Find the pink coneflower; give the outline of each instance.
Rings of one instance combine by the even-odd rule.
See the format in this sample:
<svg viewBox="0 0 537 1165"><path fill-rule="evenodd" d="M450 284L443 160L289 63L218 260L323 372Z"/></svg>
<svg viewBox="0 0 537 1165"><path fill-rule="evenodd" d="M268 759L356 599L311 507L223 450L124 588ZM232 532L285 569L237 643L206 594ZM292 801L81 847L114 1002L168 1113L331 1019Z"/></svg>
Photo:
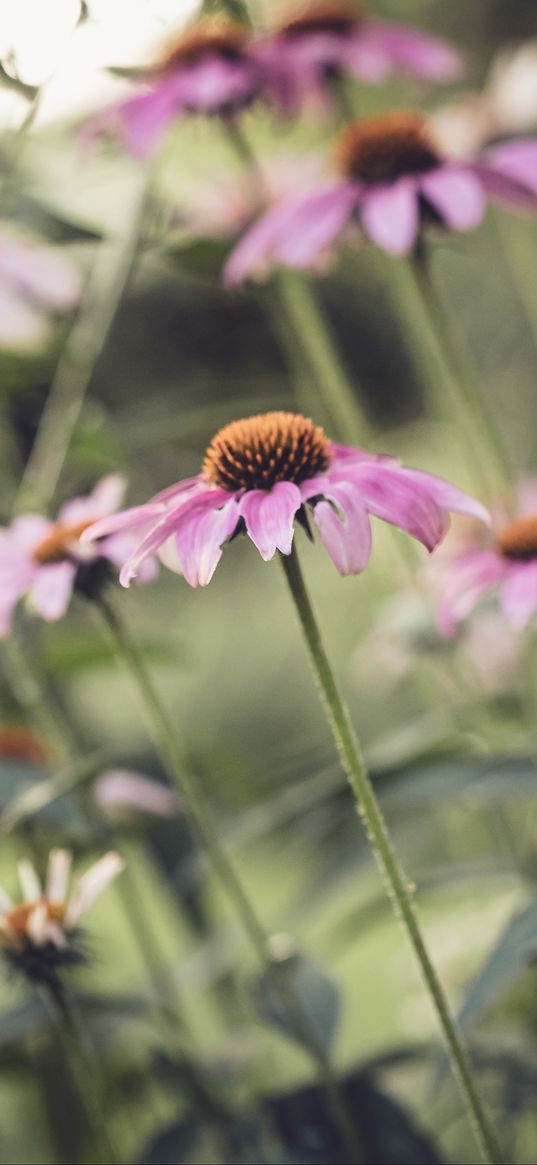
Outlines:
<svg viewBox="0 0 537 1165"><path fill-rule="evenodd" d="M46 884L43 888L32 863L26 860L19 863L18 870L23 900L15 905L4 891L0 889L0 950L11 966L19 970L34 982L54 983L61 969L86 961L77 937L80 920L110 883L121 873L124 863L118 854L110 852L103 856L78 879L69 896L68 889L72 859L71 852L64 850L52 850L49 857Z"/></svg>
<svg viewBox="0 0 537 1165"><path fill-rule="evenodd" d="M149 530L121 569L120 580L125 587L135 578L148 555L158 554L166 565L183 573L190 586L208 585L221 557L224 545L241 531L246 533L266 562L278 551L289 556L297 520L310 532L310 517L340 575L357 574L365 568L371 554L371 514L407 531L432 551L444 536L447 526L446 511L453 510L487 521L487 513L479 503L438 477L401 466L395 459L367 454L363 451L331 442L320 427L299 414L273 412L233 422L218 432L207 449L200 474L168 489L144 505L102 521L84 532L83 540L101 538L121 529L133 531L142 523Z"/></svg>
<svg viewBox="0 0 537 1165"><path fill-rule="evenodd" d="M84 133L86 139L101 134L118 133L128 151L141 157L150 154L173 121L185 114L194 113L229 118L248 106L259 93L262 84L260 66L248 50L248 33L245 28L222 17L207 17L201 19L177 39L155 65L144 72L142 83L145 87L142 93L113 105L88 120Z"/></svg>
<svg viewBox="0 0 537 1165"><path fill-rule="evenodd" d="M421 80L432 82L444 82L455 78L461 71L460 55L443 40L416 30L370 18L362 6L347 0L313 0L285 18L275 32L259 39L255 51L265 67L269 92L283 109L292 110L301 105L330 98L335 79L348 73L370 83L381 82L391 71L401 71Z"/></svg>
<svg viewBox="0 0 537 1165"><path fill-rule="evenodd" d="M485 541L476 533L453 558L438 562L435 574L435 584L440 591L439 624L442 633L448 637L454 635L458 627L473 611L488 593L499 594L500 610L513 629L520 631L524 629L537 609L537 481L529 481L519 489L519 515L513 520L500 511L493 515L493 537Z"/></svg>
<svg viewBox="0 0 537 1165"><path fill-rule="evenodd" d="M537 209L537 183L531 183L528 173L532 161L537 172L537 142L513 143L511 156L507 146L472 160L454 161L441 157L424 116L414 111L394 111L373 116L347 126L338 140L333 158L340 179L322 184L314 191L282 200L248 231L229 258L224 276L228 285L239 283L248 275L266 270L270 263L308 269L332 245L349 222L357 221L364 235L394 256L406 254L416 245L423 227L431 223L446 230L468 230L476 227L484 216L487 195L515 208Z"/></svg>
<svg viewBox="0 0 537 1165"><path fill-rule="evenodd" d="M97 546L82 545L79 540L83 530L99 518L112 514L117 508L123 497L126 483L122 477L114 474L101 480L89 496L71 500L62 507L55 522L36 514L26 514L14 519L10 527L0 530L0 635L6 635L9 631L14 608L21 597L27 594L32 608L47 621L55 621L61 618L67 609L75 584L84 570L104 559L117 563L124 559L127 548L123 537L106 539Z"/></svg>
<svg viewBox="0 0 537 1165"><path fill-rule="evenodd" d="M81 291L81 278L74 265L60 250L10 226L0 224L0 347L16 349L33 349L46 343L49 335L49 314L70 311L77 305Z"/></svg>

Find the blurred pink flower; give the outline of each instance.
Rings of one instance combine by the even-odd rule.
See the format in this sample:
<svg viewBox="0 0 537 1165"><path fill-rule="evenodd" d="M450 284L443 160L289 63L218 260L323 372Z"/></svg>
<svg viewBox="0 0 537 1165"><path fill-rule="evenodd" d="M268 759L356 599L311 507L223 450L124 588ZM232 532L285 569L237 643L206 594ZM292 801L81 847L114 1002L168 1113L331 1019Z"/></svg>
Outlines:
<svg viewBox="0 0 537 1165"><path fill-rule="evenodd" d="M50 946L64 953L70 945L70 932L77 928L81 918L91 907L97 898L122 871L124 864L118 853L109 852L100 859L79 878L68 897L68 888L72 858L70 851L57 849L50 852L46 884L44 890L31 862L26 860L19 862L18 870L23 900L15 906L5 891L0 890L0 949L22 954L27 953L29 949L40 949Z"/></svg>
<svg viewBox="0 0 537 1165"><path fill-rule="evenodd" d="M82 545L79 540L81 532L97 519L114 513L123 498L126 482L120 475L113 474L103 478L89 496L71 500L61 508L56 523L38 514L26 514L14 519L10 527L0 529L0 636L8 634L14 609L22 595L28 594L32 606L46 621L55 621L62 617L67 609L79 569L99 559L106 558L115 563L122 562L130 546L123 536L108 539L96 546Z"/></svg>
<svg viewBox="0 0 537 1165"><path fill-rule="evenodd" d="M49 332L48 312L62 313L73 309L78 303L81 292L81 278L74 265L61 251L3 223L0 227L0 347L13 349L36 348L46 343Z"/></svg>
<svg viewBox="0 0 537 1165"><path fill-rule="evenodd" d="M274 33L265 35L258 40L254 51L264 67L267 91L283 110L292 111L303 105L328 99L333 95L334 80L339 76L350 74L370 83L382 82L391 71L401 71L421 80L440 83L455 79L461 73L461 58L454 48L440 38L403 26L369 18L360 4L347 0L311 0L289 14Z"/></svg>
<svg viewBox="0 0 537 1165"><path fill-rule="evenodd" d="M180 795L173 789L144 775L128 770L117 769L107 771L99 776L94 783L93 788L94 796L99 806L113 817L123 816L125 812L147 813L159 817L172 817L177 815L181 807Z"/></svg>
<svg viewBox="0 0 537 1165"><path fill-rule="evenodd" d="M458 553L436 561L433 581L440 594L438 618L440 630L447 637L454 635L462 622L473 612L483 597L492 592L498 594L502 614L513 629L519 631L524 630L537 608L537 479L528 479L519 489L517 518L511 519L499 507L493 515L493 533L485 542L476 529L474 536L465 541Z"/></svg>
<svg viewBox="0 0 537 1165"><path fill-rule="evenodd" d="M171 44L162 60L144 72L141 82L145 87L143 92L104 109L88 119L82 134L86 141L102 134L119 135L126 149L134 155L145 156L152 152L173 121L185 114L195 113L229 118L250 104L259 94L262 84L260 66L248 50L248 32L245 28L222 17L204 17Z"/></svg>
<svg viewBox="0 0 537 1165"><path fill-rule="evenodd" d="M394 256L406 254L415 246L424 225L433 224L449 230L468 230L477 226L484 216L487 195L517 209L537 210L537 140L507 144L472 160L457 161L441 158L423 115L409 111L394 111L367 118L347 126L336 146L335 163L341 177L336 181L322 183L308 194L292 194L278 203L248 230L230 256L223 275L228 286L239 283L249 275L266 271L271 263L307 269L334 243L349 222L357 220L364 235Z"/></svg>
<svg viewBox="0 0 537 1165"><path fill-rule="evenodd" d="M158 554L166 566L182 572L190 586L207 586L221 557L224 544L243 529L266 562L279 550L284 556L291 553L296 520L308 527L310 515L325 547L341 575L356 574L364 570L371 553L370 514L387 521L410 533L432 551L444 537L447 526L446 511L453 510L487 521L487 512L478 502L441 479L400 465L395 459L332 443L312 421L294 413L274 412L233 422L219 431L207 449L200 475L172 486L145 504L101 521L83 533L84 541L108 536L120 530L134 531L142 524L148 531L121 570L120 581L125 587L136 577L147 556Z"/></svg>

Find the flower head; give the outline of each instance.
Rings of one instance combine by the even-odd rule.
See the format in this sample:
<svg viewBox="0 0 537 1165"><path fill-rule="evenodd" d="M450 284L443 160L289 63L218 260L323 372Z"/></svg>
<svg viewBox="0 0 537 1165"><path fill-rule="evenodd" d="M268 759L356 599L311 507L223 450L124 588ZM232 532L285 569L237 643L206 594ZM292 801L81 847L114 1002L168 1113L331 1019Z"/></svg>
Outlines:
<svg viewBox="0 0 537 1165"><path fill-rule="evenodd" d="M15 905L4 891L0 890L0 951L11 966L33 981L54 985L61 970L85 962L85 954L80 942L79 921L109 884L123 869L123 860L114 852L107 853L84 873L75 884L68 897L68 887L72 857L68 850L52 850L49 857L46 884L43 888L32 863L26 860L19 863L18 870L23 899Z"/></svg>
<svg viewBox="0 0 537 1165"><path fill-rule="evenodd" d="M124 145L132 154L144 156L152 152L162 135L177 118L190 113L228 117L247 107L259 94L261 86L260 66L249 51L247 29L221 16L202 18L167 47L161 59L143 73L143 92L100 112L90 119L85 128L85 138L105 133L119 133Z"/></svg>
<svg viewBox="0 0 537 1165"><path fill-rule="evenodd" d="M395 524L423 543L431 552L442 539L447 528L446 514L450 509L487 521L487 512L477 501L437 477L401 466L394 458L378 456L331 442L320 427L298 413L272 412L229 423L215 435L206 452L200 474L168 488L145 504L97 523L83 533L84 541L143 526L147 532L121 569L120 580L125 587L135 578L147 557L157 553L166 566L182 572L190 586L208 585L222 554L223 546L238 533L245 532L266 562L278 551L290 555L297 520L310 532L310 517L338 571L343 575L361 573L371 553L371 515Z"/></svg>
<svg viewBox="0 0 537 1165"><path fill-rule="evenodd" d="M75 585L86 591L101 580L106 560L114 562L122 561L128 548L123 537L107 539L94 547L80 544L80 534L97 519L113 513L121 502L125 488L124 478L114 474L102 479L89 496L71 500L62 507L55 522L36 514L26 514L14 519L10 527L0 530L0 635L6 635L9 631L14 608L21 597L27 595L34 610L47 621L56 621L65 614Z"/></svg>
<svg viewBox="0 0 537 1165"><path fill-rule="evenodd" d="M48 313L69 311L75 307L80 297L81 279L74 265L57 248L47 245L27 233L17 232L10 226L0 225L0 348L33 349L46 343L49 333Z"/></svg>
<svg viewBox="0 0 537 1165"><path fill-rule="evenodd" d="M488 594L498 594L502 614L514 630L522 631L537 610L537 481L529 480L520 487L518 501L518 514L514 519L507 516L500 507L493 516L493 528L490 536L484 540L477 531L467 540L456 554L438 562L435 574L435 583L440 593L439 624L442 633L448 637L455 634L459 626Z"/></svg>
<svg viewBox="0 0 537 1165"><path fill-rule="evenodd" d="M458 53L443 40L416 30L370 18L362 5L349 0L311 0L287 14L275 31L264 36L258 42L256 50L265 67L268 88L276 102L285 110L293 110L302 105L331 98L334 80L343 75L351 74L367 82L381 82L391 71L401 71L421 80L439 82L451 80L460 73L461 63Z"/></svg>
<svg viewBox="0 0 537 1165"><path fill-rule="evenodd" d="M356 220L365 236L393 255L406 254L416 245L424 228L433 225L445 230L468 230L478 226L484 215L487 195L514 208L537 210L537 141L514 142L492 150L477 159L453 161L442 156L424 115L414 111L399 110L368 117L347 126L336 143L332 160L339 179L321 183L316 190L283 199L248 230L229 258L224 274L228 285L239 283L250 274L266 270L271 263L310 269L341 234L349 222Z"/></svg>

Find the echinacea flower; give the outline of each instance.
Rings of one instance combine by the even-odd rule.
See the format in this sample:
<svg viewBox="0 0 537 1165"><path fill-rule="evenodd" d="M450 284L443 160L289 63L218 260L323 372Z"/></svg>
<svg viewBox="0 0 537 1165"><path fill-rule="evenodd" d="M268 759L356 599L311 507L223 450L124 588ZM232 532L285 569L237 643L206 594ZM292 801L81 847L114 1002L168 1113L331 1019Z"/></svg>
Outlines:
<svg viewBox="0 0 537 1165"><path fill-rule="evenodd" d="M487 521L487 511L474 499L437 477L402 466L395 460L331 442L322 429L300 414L273 412L230 423L218 432L207 449L200 474L168 488L147 503L104 520L84 531L84 541L143 526L148 531L121 569L120 582L126 587L137 575L147 556L158 554L166 566L182 572L190 586L207 586L221 557L224 544L244 530L266 562L279 550L284 555L290 555L297 520L310 532L310 517L340 575L357 574L365 568L371 552L371 514L397 526L422 542L431 552L443 538L447 527L446 511L453 510Z"/></svg>
<svg viewBox="0 0 537 1165"><path fill-rule="evenodd" d="M160 61L142 73L142 92L101 111L89 119L83 132L86 139L103 134L118 134L127 150L135 155L144 156L150 154L173 121L186 114L193 113L229 118L244 109L258 96L261 86L260 66L248 50L248 29L223 17L203 17L170 45Z"/></svg>
<svg viewBox="0 0 537 1165"><path fill-rule="evenodd" d="M514 630L523 631L537 610L537 482L531 479L520 487L518 495L518 517L510 518L500 509L494 514L491 536L484 540L477 531L473 537L467 539L458 552L437 563L433 582L441 594L438 615L440 631L449 638L455 634L459 626L489 594L497 595L503 616Z"/></svg>
<svg viewBox="0 0 537 1165"><path fill-rule="evenodd" d="M82 545L79 540L83 530L101 517L112 514L116 510L124 495L125 481L120 475L113 474L102 479L88 496L71 500L62 507L55 522L37 514L24 514L14 519L10 527L0 529L0 636L8 634L14 609L19 599L27 594L32 608L46 621L56 621L65 615L75 584L83 582L84 572L88 583L90 570L107 560L116 563L123 560L127 548L123 538L107 539L94 546Z"/></svg>
<svg viewBox="0 0 537 1165"><path fill-rule="evenodd" d="M441 83L457 78L461 70L461 59L455 49L444 40L418 30L374 19L368 15L363 6L350 0L312 0L288 13L274 33L268 33L257 41L256 52L265 67L268 90L283 110L293 110L302 105L331 97L335 79L348 73L370 83L382 82L391 71L401 71L420 80Z"/></svg>
<svg viewBox="0 0 537 1165"><path fill-rule="evenodd" d="M484 217L487 195L513 208L537 210L537 180L531 181L530 169L537 173L537 142L512 143L473 159L454 161L441 156L424 116L417 112L401 110L378 114L350 124L340 136L333 156L339 180L321 183L316 190L283 199L248 230L230 256L225 269L225 280L230 286L275 264L307 269L332 245L350 222L357 222L365 236L392 255L405 255L418 243L423 227L431 224L446 230L465 231L476 227Z"/></svg>
<svg viewBox="0 0 537 1165"><path fill-rule="evenodd" d="M86 961L80 941L79 928L80 919L91 907L97 898L122 871L124 864L118 853L109 852L88 869L74 884L72 890L68 893L72 856L68 850L55 849L50 852L46 882L44 889L31 862L27 860L21 861L18 867L19 879L23 896L22 901L14 904L4 890L0 890L0 951L14 969L20 970L31 981L50 985L56 982L60 970Z"/></svg>
<svg viewBox="0 0 537 1165"><path fill-rule="evenodd" d="M0 347L17 350L34 349L46 344L49 334L49 314L69 312L77 305L81 292L81 279L73 263L57 248L46 244L31 235L2 224L0 228Z"/></svg>

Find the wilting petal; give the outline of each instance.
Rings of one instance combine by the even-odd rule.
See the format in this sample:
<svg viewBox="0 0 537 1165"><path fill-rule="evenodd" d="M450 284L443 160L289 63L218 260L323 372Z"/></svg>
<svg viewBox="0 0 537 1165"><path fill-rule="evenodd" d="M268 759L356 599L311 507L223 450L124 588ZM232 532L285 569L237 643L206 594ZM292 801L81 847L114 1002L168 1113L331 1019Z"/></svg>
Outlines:
<svg viewBox="0 0 537 1165"><path fill-rule="evenodd" d="M338 510L326 500L319 501L315 506L313 515L324 545L341 575L356 574L362 571L367 564L371 551L371 529L367 510L357 488L349 484L341 483L327 485L325 495L337 504Z"/></svg>
<svg viewBox="0 0 537 1165"><path fill-rule="evenodd" d="M186 516L193 510L199 515L200 509L204 511L209 507L215 509L228 499L229 495L221 489L211 489L198 483L198 488L181 494L176 505L171 503L167 506L148 503L146 510L146 522L152 511L157 511L157 519L123 565L119 578L121 585L128 587L142 565L159 552L173 533L179 529Z"/></svg>
<svg viewBox="0 0 537 1165"><path fill-rule="evenodd" d="M221 558L223 544L235 530L240 516L238 507L234 497L219 509L213 508L212 498L207 497L194 504L186 517L182 519L176 535L177 552L185 579L192 586L204 586L209 583ZM211 491L214 495L219 491Z"/></svg>
<svg viewBox="0 0 537 1165"><path fill-rule="evenodd" d="M72 859L72 855L70 851L62 849L53 849L49 856L45 894L48 901L54 903L63 903L66 896L68 882Z"/></svg>
<svg viewBox="0 0 537 1165"><path fill-rule="evenodd" d="M72 593L76 571L76 565L70 562L64 562L57 564L42 566L38 570L30 591L31 603L35 610L47 621L55 621L61 618L66 612Z"/></svg>
<svg viewBox="0 0 537 1165"><path fill-rule="evenodd" d="M368 510L373 514L406 531L425 545L431 552L442 539L447 525L442 511L432 491L401 468L389 465L376 466L364 462L352 468L352 479L359 489Z"/></svg>
<svg viewBox="0 0 537 1165"><path fill-rule="evenodd" d="M68 905L65 916L65 924L68 928L76 925L82 915L88 911L98 897L104 890L124 869L123 859L116 852L109 852L90 868L80 879Z"/></svg>
<svg viewBox="0 0 537 1165"><path fill-rule="evenodd" d="M500 597L500 603L503 614L512 627L516 630L520 631L524 629L537 608L537 561L530 562L509 564L505 579L501 586Z"/></svg>
<svg viewBox="0 0 537 1165"><path fill-rule="evenodd" d="M92 542L107 536L130 529L134 530L166 516L164 505L154 505L149 502L143 505L132 507L121 512L99 520L83 531L80 540L83 544Z"/></svg>
<svg viewBox="0 0 537 1165"><path fill-rule="evenodd" d="M362 35L367 38L371 45L375 45L388 56L393 67L398 67L420 79L436 82L448 81L460 75L462 66L461 57L451 45L439 38L395 24L371 21L370 26L366 25Z"/></svg>
<svg viewBox="0 0 537 1165"><path fill-rule="evenodd" d="M419 227L419 212L416 182L412 180L403 178L390 185L371 188L363 198L360 215L361 225L366 235L379 246L391 254L398 256L408 253L415 241Z"/></svg>
<svg viewBox="0 0 537 1165"><path fill-rule="evenodd" d="M458 230L471 230L480 223L484 215L486 202L483 188L476 174L462 167L450 166L439 166L423 177L420 181L420 189L448 227Z"/></svg>
<svg viewBox="0 0 537 1165"><path fill-rule="evenodd" d="M19 880L21 887L24 900L32 902L41 898L42 894L42 889L40 880L32 863L28 859L24 859L19 862L17 867Z"/></svg>
<svg viewBox="0 0 537 1165"><path fill-rule="evenodd" d="M138 544L131 551L123 563L119 576L119 582L123 587L128 588L132 580L137 577L139 569L156 555L169 538L176 528L176 516L164 513L159 518L150 528Z"/></svg>
<svg viewBox="0 0 537 1165"><path fill-rule="evenodd" d="M298 486L290 482L279 482L270 490L253 490L246 493L239 504L239 510L246 523L247 533L265 561L271 560L278 548L283 554L290 554L292 545L294 529L294 518L302 503L302 498Z"/></svg>
<svg viewBox="0 0 537 1165"><path fill-rule="evenodd" d="M401 466L401 472L410 480L414 480L418 485L426 490L442 509L471 517L490 525L491 519L490 512L479 501L450 483L441 478L427 472Z"/></svg>

